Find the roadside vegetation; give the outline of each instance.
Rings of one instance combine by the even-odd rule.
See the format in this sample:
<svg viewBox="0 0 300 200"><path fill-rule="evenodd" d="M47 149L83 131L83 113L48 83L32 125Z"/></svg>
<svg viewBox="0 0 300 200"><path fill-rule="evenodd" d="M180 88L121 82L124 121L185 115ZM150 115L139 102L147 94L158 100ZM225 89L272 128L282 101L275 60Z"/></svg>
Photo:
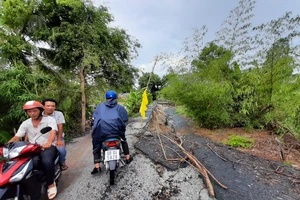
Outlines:
<svg viewBox="0 0 300 200"><path fill-rule="evenodd" d="M299 72L299 44L292 41L299 39L300 17L289 12L283 16L261 25L255 26L251 24L251 20L254 16L252 12L256 1L240 1L239 6L233 9L230 13L216 39L202 46L199 51L188 59L191 63L190 67L186 67L186 59L176 65L169 67L172 73L168 74L168 80L165 86L160 92L160 97L170 100L177 105L183 106L185 110L194 120L201 127L212 129L236 127L242 127L249 130L254 129L264 129L271 130L277 134L290 133L300 140L300 96L299 89L300 85ZM190 46L201 46L201 42L207 31L204 26L203 29L195 31L196 38ZM185 49L190 49L187 45Z"/></svg>
<svg viewBox="0 0 300 200"><path fill-rule="evenodd" d="M105 6L95 7L90 1L76 0L43 0L37 1L7 0L0 3L0 122L0 143L5 143L14 133L22 121L27 118L21 107L29 99L41 100L47 97L58 99L58 109L63 111L67 121L65 130L69 138L74 137L85 132L87 122L97 104L102 101L106 90L113 89L120 93L127 93L128 97L119 100L126 108L132 117L139 112L143 91L147 88L149 104L155 100L168 100L178 107L178 112L192 118L199 126L212 129L238 127L249 129L268 129L277 134L290 133L300 140L300 91L299 66L300 44L293 41L300 41L300 16L287 11L283 16L266 23L253 25L252 21L256 0L241 0L224 21L214 40L207 43L203 42L208 31L207 26L195 30L193 37L187 39L177 53L162 53L154 59L169 70L163 78L154 73L139 73L138 69L131 64L132 59L138 56L137 51L142 46L122 29L110 26L113 17ZM233 136L231 140L240 145L250 145L248 141L244 142ZM176 58L177 62L168 62ZM134 86L138 81L138 87Z"/></svg>
<svg viewBox="0 0 300 200"><path fill-rule="evenodd" d="M229 140L227 141L223 141L223 143L232 147L237 147L248 148L252 148L253 144L254 144L254 140L253 139L242 136L235 135L234 134L230 136L229 135Z"/></svg>
<svg viewBox="0 0 300 200"><path fill-rule="evenodd" d="M104 100L105 90L114 89L118 92L125 92L130 90L134 85L138 70L129 63L137 55L136 51L141 45L129 35L123 29L109 26L114 19L106 7L101 6L97 8L93 6L92 2L79 0L40 0L27 1L21 0L0 1L0 98L1 104L0 123L0 142L3 143L14 134L19 125L27 117L21 107L26 101L35 99L40 101L44 98L49 97L55 98L58 102L58 109L64 112L66 120L65 131L68 136L75 136L85 132L86 122L90 117L95 105Z"/></svg>

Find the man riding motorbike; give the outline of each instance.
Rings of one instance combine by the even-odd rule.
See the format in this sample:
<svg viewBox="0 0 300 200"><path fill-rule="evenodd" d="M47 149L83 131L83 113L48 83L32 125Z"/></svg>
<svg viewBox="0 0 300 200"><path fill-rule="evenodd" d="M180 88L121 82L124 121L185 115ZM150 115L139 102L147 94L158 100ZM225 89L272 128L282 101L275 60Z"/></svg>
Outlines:
<svg viewBox="0 0 300 200"><path fill-rule="evenodd" d="M124 153L126 157L126 163L129 164L133 159L131 155L130 157L128 144L126 140L125 134L126 128L126 123L128 120L128 114L126 110L122 105L118 104L116 99L117 95L115 91L110 90L106 92L106 102L100 103L96 108L93 113L93 117L94 119L92 135L93 139L92 141L93 147L94 164L95 164L94 168L91 174L97 174L100 170L101 155L102 143L105 140L106 136L113 134L113 135L117 135L121 137L123 141L121 141L122 146Z"/></svg>
<svg viewBox="0 0 300 200"><path fill-rule="evenodd" d="M24 121L20 126L15 136L8 141L7 143L20 141L26 134L30 143L36 143L42 145L42 150L40 154L42 166L45 172L48 189L47 191L49 199L53 199L57 193L56 183L54 181L55 170L54 159L56 152L56 147L52 145L56 142L56 137L57 125L55 119L51 117L47 117L42 115L43 109L43 105L38 101L29 101L24 104L23 109L28 115L30 118ZM39 131L43 128L49 126L53 129L44 135Z"/></svg>

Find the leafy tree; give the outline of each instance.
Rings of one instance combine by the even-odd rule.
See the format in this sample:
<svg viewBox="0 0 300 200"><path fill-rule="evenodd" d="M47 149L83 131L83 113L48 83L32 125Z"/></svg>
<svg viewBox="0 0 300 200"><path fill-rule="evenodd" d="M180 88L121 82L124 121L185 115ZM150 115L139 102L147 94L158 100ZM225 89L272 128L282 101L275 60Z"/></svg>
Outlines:
<svg viewBox="0 0 300 200"><path fill-rule="evenodd" d="M2 95L6 97L10 95L10 99L1 99L4 105L12 110L5 109L8 113L12 113L17 121L21 120L20 116L26 117L21 109L21 104L28 100L35 99L40 100L45 97L55 97L59 102L59 109L63 109L69 124L75 125L77 119L80 114L77 109L82 106L81 121L85 126L85 107L86 101L85 94L92 95L92 86L96 87L100 82L106 90L109 85L123 91L129 91L134 82L137 70L130 65L130 60L139 44L130 38L124 30L107 26L113 19L105 7L95 8L92 4L78 0L74 1L65 0L49 1L36 1L8 0L1 1L0 30L0 45L2 81L6 83L8 76L11 84L3 84L1 89ZM20 112L17 116L14 112ZM23 77L20 82L19 77ZM78 96L81 92L82 96Z"/></svg>
<svg viewBox="0 0 300 200"><path fill-rule="evenodd" d="M151 77L148 87L148 91L152 94L153 100L155 100L157 95L156 93L160 90L162 89L163 84L164 84L162 79L156 74L153 73L152 75L148 72L145 73L144 72L140 78L139 78L138 82L140 89L146 88L149 80L150 75Z"/></svg>
<svg viewBox="0 0 300 200"><path fill-rule="evenodd" d="M229 67L229 63L232 57L232 53L228 50L222 47L220 47L213 43L209 43L206 47L204 47L199 55L192 63L192 69L197 72L201 72L198 74L200 75L202 79L212 79L217 81L228 80L229 80L229 74L231 70Z"/></svg>
<svg viewBox="0 0 300 200"><path fill-rule="evenodd" d="M296 66L293 57L289 54L290 50L290 46L287 38L282 38L274 43L270 49L268 50L266 59L261 70L262 71L261 75L262 79L260 87L261 93L261 106L262 104L265 111L266 107L270 108L267 116L268 118L266 122L265 122L269 127L274 125L283 121L290 121L286 119L291 119L291 116L295 116L298 106L294 106L299 103L295 94L296 90L297 91L295 82L297 83L293 77L293 72ZM289 126L296 126L289 122ZM290 110L294 110L291 114ZM290 116L286 114L290 113Z"/></svg>
<svg viewBox="0 0 300 200"><path fill-rule="evenodd" d="M276 91L278 88L277 86L281 84L286 80L288 81L290 78L293 72L295 66L293 58L289 55L289 51L290 49L288 41L286 38L284 38L279 40L274 43L270 50L267 51L267 56L265 61L262 67L262 86L264 90L263 93L264 93L266 97L265 99L267 104L271 104L273 95Z"/></svg>
<svg viewBox="0 0 300 200"><path fill-rule="evenodd" d="M139 44L131 39L124 30L116 28L110 28L109 24L113 19L111 15L107 12L107 8L101 6L97 9L91 3L85 3L80 0L74 1L61 1L43 0L39 5L39 11L45 19L45 27L38 28L32 35L34 41L43 41L50 45L50 48L44 49L40 48L41 54L46 58L51 61L62 70L71 72L79 77L82 97L81 100L82 115L81 124L81 131L85 132L86 110L86 97L85 90L87 82L87 77L96 81L93 83L103 82L107 85L125 90L128 90L134 83L134 78L137 70L130 65L131 54ZM102 79L106 81L99 81Z"/></svg>
<svg viewBox="0 0 300 200"><path fill-rule="evenodd" d="M31 39L33 30L40 27L44 24L42 16L39 16L36 9L38 4L37 1L6 0L8 1L1 1L0 30L0 45L1 69L0 80L1 84L0 89L0 102L3 107L0 116L1 123L0 130L8 132L12 134L13 131L11 127L17 128L20 123L27 117L22 110L23 103L33 99L41 101L43 97L53 97L62 102L71 94L75 94L73 88L61 73L57 72L52 64L47 62L41 57L37 48ZM66 118L70 117L65 113Z"/></svg>
<svg viewBox="0 0 300 200"><path fill-rule="evenodd" d="M265 61L268 54L270 54L270 50L275 44L284 43L284 40L290 44L288 49L288 53L293 56L298 60L297 58L300 54L299 52L300 48L298 43L292 42L296 39L299 38L300 34L299 30L300 26L300 16L298 15L293 17L292 12L286 12L285 14L277 19L271 20L270 22L264 23L260 25L253 28L253 30L256 33L254 42L256 43L257 52L255 61L262 65Z"/></svg>
<svg viewBox="0 0 300 200"><path fill-rule="evenodd" d="M258 49L256 63L262 67L261 72L261 84L259 88L262 101L264 101L260 104L262 108L273 107L264 116L263 120L266 125L275 129L288 130L291 132L298 132L294 129L298 126L294 122L299 118L298 109L299 103L297 99L299 99L297 89L299 87L298 76L292 74L298 71L296 70L299 65L299 56L300 44L292 42L300 36L299 28L300 26L300 19L299 15L293 16L291 12L286 12L283 16L260 25L254 28L257 33L255 40Z"/></svg>
<svg viewBox="0 0 300 200"><path fill-rule="evenodd" d="M17 0L15 1L9 0L7 1L1 1L0 22L1 22L0 29L0 56L2 60L0 71L0 80L1 84L0 89L0 102L2 106L0 117L1 121L0 130L4 130L7 132L12 133L13 131L11 127L16 127L26 116L22 109L24 102L29 100L36 99L41 94L43 87L50 83L50 78L44 74L39 72L37 68L33 66L35 59L34 50L31 44L27 41L26 34L28 32L31 22L34 21L33 12L36 2L34 1L25 1Z"/></svg>

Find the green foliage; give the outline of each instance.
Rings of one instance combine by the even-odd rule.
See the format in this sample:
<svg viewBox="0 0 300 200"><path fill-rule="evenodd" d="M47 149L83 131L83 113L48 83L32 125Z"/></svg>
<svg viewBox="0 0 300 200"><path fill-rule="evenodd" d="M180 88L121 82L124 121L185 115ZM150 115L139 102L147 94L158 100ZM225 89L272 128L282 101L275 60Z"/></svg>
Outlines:
<svg viewBox="0 0 300 200"><path fill-rule="evenodd" d="M0 146L1 146L9 141L12 137L13 136L9 133L5 131L1 131L0 129Z"/></svg>
<svg viewBox="0 0 300 200"><path fill-rule="evenodd" d="M231 57L231 53L225 49L214 44L210 43L199 55L198 58L193 61L193 71L182 75L173 75L169 76L166 86L161 92L161 96L174 101L178 104L184 106L187 110L200 125L209 128L217 128L231 125L232 123L228 110L232 109L228 106L232 103L232 97L229 95L232 89L229 79L231 72L228 64Z"/></svg>
<svg viewBox="0 0 300 200"><path fill-rule="evenodd" d="M290 166L292 166L292 163L287 161L284 161L283 164Z"/></svg>
<svg viewBox="0 0 300 200"><path fill-rule="evenodd" d="M300 85L297 67L298 66L299 44L293 42L299 35L300 20L299 16L293 17L291 12L287 12L284 16L252 29L250 20L253 16L251 12L254 6L255 1L249 0L241 0L238 7L231 11L229 18L225 23L225 28L220 31L216 41L205 46L195 57L191 64L192 66L189 70L170 73L164 89L160 93L161 97L179 105L184 106L197 122L202 126L210 128L222 127L222 126L266 129L270 129L277 133L289 132L294 133L296 137L300 139L300 113L299 109L300 102L299 89ZM248 50L252 50L247 59L252 59L251 63L247 61L247 66L243 66L245 60L244 56ZM256 35L252 38L248 35ZM254 49L252 45L257 45Z"/></svg>
<svg viewBox="0 0 300 200"><path fill-rule="evenodd" d="M187 117L192 117L192 116L184 106L176 106L176 114L183 115Z"/></svg>
<svg viewBox="0 0 300 200"><path fill-rule="evenodd" d="M27 101L35 99L40 100L40 95L45 87L46 88L51 81L50 77L42 73L35 69L30 69L22 64L18 64L13 68L9 68L5 69L0 67L0 94L1 110L0 119L1 123L0 126L0 130L4 130L12 132L12 127L17 128L20 122L26 119L27 117L25 113L22 109L23 104Z"/></svg>
<svg viewBox="0 0 300 200"><path fill-rule="evenodd" d="M140 77L138 81L139 87L141 89L143 89L147 87L147 84L149 80L150 74L151 76L151 77L148 87L148 91L152 94L153 100L156 100L157 96L157 92L161 90L164 84L164 79L162 79L156 74L152 74L148 72L147 73L143 73L141 77Z"/></svg>
<svg viewBox="0 0 300 200"><path fill-rule="evenodd" d="M144 91L145 90L141 90L133 91L134 90L130 91L130 95L127 97L124 103L124 105L127 111L129 116L133 116L134 114L139 113L139 111L142 101L142 95ZM147 93L148 103L149 105L152 101L152 98L151 93Z"/></svg>
<svg viewBox="0 0 300 200"><path fill-rule="evenodd" d="M69 134L78 131L78 126L82 115L81 111L82 107L81 102L86 102L89 106L99 99L92 97L100 94L93 92L113 86L119 90L128 91L132 88L138 71L129 63L140 45L134 40L122 29L109 26L113 19L106 7L95 8L91 2L79 0L61 0L57 1L47 0L37 1L9 0L1 1L0 22L0 56L1 60L0 89L1 120L0 130L6 130L12 133L12 127L18 128L20 122L28 117L22 110L22 105L29 100L40 100L51 97L58 101L58 109L64 112L66 120L65 132ZM35 43L42 42L46 47L35 46ZM80 83L85 83L87 90L83 91ZM82 93L86 94L87 100L82 100ZM79 76L79 72L83 74L84 78ZM100 85L101 89L96 88Z"/></svg>
<svg viewBox="0 0 300 200"><path fill-rule="evenodd" d="M109 27L109 23L113 20L112 16L108 12L107 8L102 6L96 8L91 4L84 3L79 0L76 1L62 0L57 4L51 0L43 0L39 6L40 11L47 20L46 25L47 29L40 27L33 34L36 41L42 40L48 43L52 48L52 50L42 50L44 57L51 61L57 66L64 70L70 71L77 74L80 68L84 70L84 75L93 80L98 79L104 79L104 83L112 87L121 88L128 91L134 84L134 80L137 74L137 70L129 64L132 57L131 52L136 52L136 48L140 46L136 41L132 40L128 34L122 29ZM96 84L99 80L94 82Z"/></svg>
<svg viewBox="0 0 300 200"><path fill-rule="evenodd" d="M229 115L226 110L231 101L230 96L226 95L231 91L230 85L226 84L226 82L220 83L213 81L202 81L197 74L187 74L180 76L175 76L168 82L168 86L162 90L161 95L168 99L175 100L176 104L183 105L187 110L199 124L205 127L212 128L216 128L230 125L231 123Z"/></svg>
<svg viewBox="0 0 300 200"><path fill-rule="evenodd" d="M248 148L252 148L253 144L254 144L254 140L243 136L233 135L232 134L229 138L228 142L224 141L223 142L223 143L228 145L232 147L237 147Z"/></svg>
<svg viewBox="0 0 300 200"><path fill-rule="evenodd" d="M56 0L57 4L58 4L71 7L76 8L77 6L79 9L82 4L82 1L78 0Z"/></svg>

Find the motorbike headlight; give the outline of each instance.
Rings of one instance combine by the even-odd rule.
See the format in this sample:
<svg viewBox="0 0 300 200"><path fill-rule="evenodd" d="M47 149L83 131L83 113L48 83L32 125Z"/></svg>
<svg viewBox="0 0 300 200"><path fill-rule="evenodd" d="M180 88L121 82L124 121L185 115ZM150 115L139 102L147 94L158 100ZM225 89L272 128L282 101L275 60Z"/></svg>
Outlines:
<svg viewBox="0 0 300 200"><path fill-rule="evenodd" d="M27 172L31 165L32 168L32 160L29 160L25 166L19 171L15 172L15 174L11 177L9 181L10 183L17 182L23 179L23 178L27 173Z"/></svg>
<svg viewBox="0 0 300 200"><path fill-rule="evenodd" d="M3 156L4 158L8 158L8 152L9 152L7 148L3 148Z"/></svg>
<svg viewBox="0 0 300 200"><path fill-rule="evenodd" d="M17 147L13 149L11 149L8 153L9 159L12 159L18 156L19 156L20 152L24 149L24 146L20 146L22 147Z"/></svg>

